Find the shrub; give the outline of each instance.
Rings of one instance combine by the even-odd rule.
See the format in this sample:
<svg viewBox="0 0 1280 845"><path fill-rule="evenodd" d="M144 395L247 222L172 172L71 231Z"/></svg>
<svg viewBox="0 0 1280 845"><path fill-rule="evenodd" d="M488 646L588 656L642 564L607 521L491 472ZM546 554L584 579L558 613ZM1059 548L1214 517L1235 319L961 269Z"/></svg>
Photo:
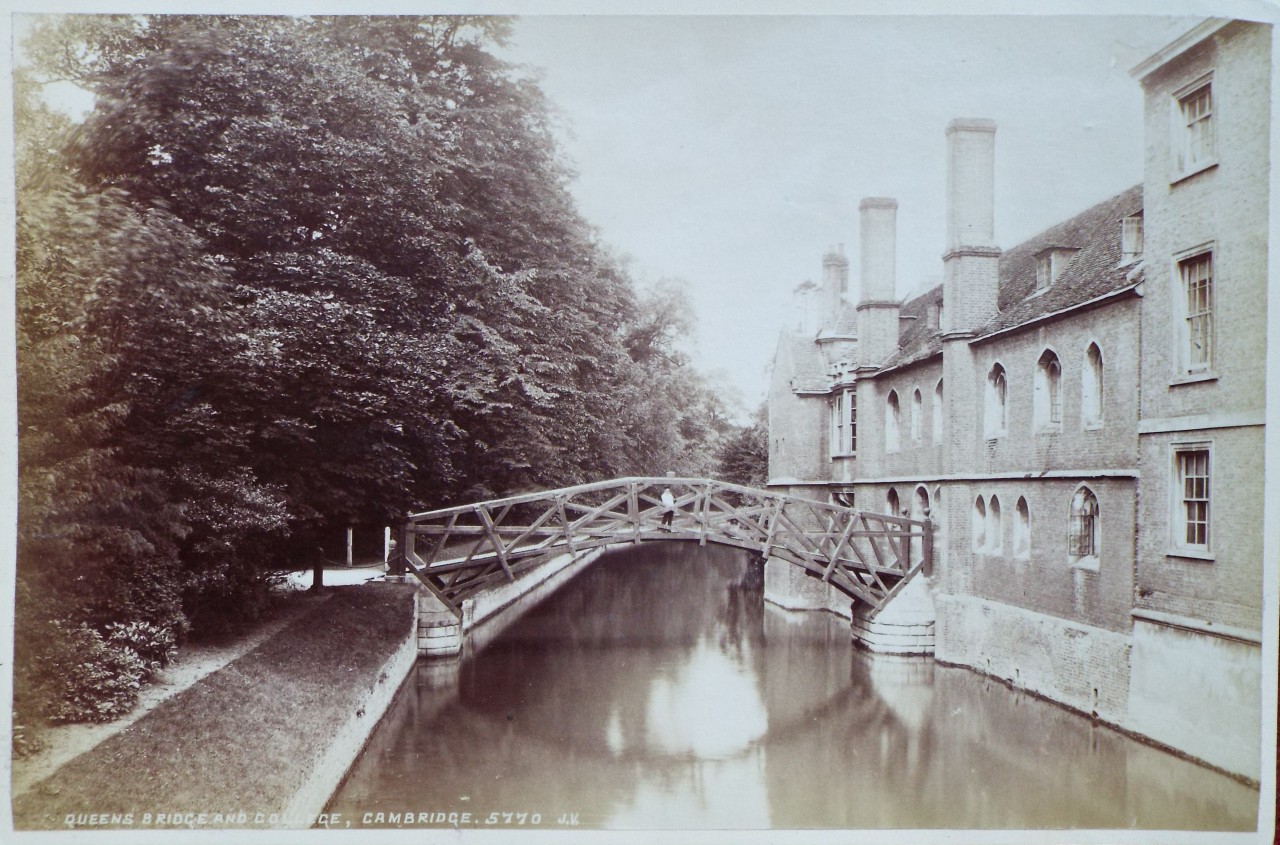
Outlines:
<svg viewBox="0 0 1280 845"><path fill-rule="evenodd" d="M52 684L49 719L54 722L109 721L127 713L135 703L143 681L148 675L148 664L131 648L111 643L95 630L83 624L54 623L49 647L42 656L42 673Z"/></svg>
<svg viewBox="0 0 1280 845"><path fill-rule="evenodd" d="M12 751L14 759L22 759L33 755L43 750L46 745L42 732L38 725L33 724L26 714L21 713L15 708L13 715L12 734Z"/></svg>
<svg viewBox="0 0 1280 845"><path fill-rule="evenodd" d="M148 679L171 662L176 653L177 647L176 636L171 629L140 621L135 621L126 624L118 623L109 624L106 629L106 640L108 644L117 648L130 650L140 658L146 667L146 674L144 679Z"/></svg>

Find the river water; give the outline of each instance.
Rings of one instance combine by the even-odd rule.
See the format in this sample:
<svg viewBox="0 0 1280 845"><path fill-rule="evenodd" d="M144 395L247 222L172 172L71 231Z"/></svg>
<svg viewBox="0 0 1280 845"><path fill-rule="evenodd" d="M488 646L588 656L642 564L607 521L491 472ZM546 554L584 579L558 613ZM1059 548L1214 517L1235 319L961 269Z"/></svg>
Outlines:
<svg viewBox="0 0 1280 845"><path fill-rule="evenodd" d="M876 656L852 647L847 622L827 613L786 612L762 601L760 566L736 550L680 544L650 544L606 555L536 606L476 629L461 660L421 661L328 808L356 827L689 828L893 828L1254 830L1258 790L1120 734L1077 714L964 669L936 665L931 659Z"/></svg>

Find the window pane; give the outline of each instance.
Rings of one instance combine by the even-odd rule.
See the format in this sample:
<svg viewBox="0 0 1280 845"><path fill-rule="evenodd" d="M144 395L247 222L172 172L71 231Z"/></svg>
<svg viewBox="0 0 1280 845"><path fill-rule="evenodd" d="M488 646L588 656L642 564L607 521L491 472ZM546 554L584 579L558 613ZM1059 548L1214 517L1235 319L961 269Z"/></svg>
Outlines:
<svg viewBox="0 0 1280 845"><path fill-rule="evenodd" d="M1180 480L1182 504L1180 515L1183 523L1182 540L1188 546L1207 547L1209 523L1209 454L1207 449L1179 451L1177 457Z"/></svg>
<svg viewBox="0 0 1280 845"><path fill-rule="evenodd" d="M850 391L845 394L848 407L849 449L850 452L856 452L857 446L857 437L856 422L857 418L856 405L856 392Z"/></svg>
<svg viewBox="0 0 1280 845"><path fill-rule="evenodd" d="M1204 254L1181 262L1180 267L1186 299L1187 368L1193 370L1207 368L1211 362L1213 320L1212 297L1212 255Z"/></svg>
<svg viewBox="0 0 1280 845"><path fill-rule="evenodd" d="M1087 489L1081 489L1072 500L1069 527L1069 553L1074 557L1096 557L1098 553L1098 530L1099 524L1097 498Z"/></svg>
<svg viewBox="0 0 1280 845"><path fill-rule="evenodd" d="M1212 104L1211 87L1207 85L1180 100L1180 105L1185 126L1185 143L1184 166L1191 166L1197 163L1211 159L1214 152L1214 129L1212 121Z"/></svg>

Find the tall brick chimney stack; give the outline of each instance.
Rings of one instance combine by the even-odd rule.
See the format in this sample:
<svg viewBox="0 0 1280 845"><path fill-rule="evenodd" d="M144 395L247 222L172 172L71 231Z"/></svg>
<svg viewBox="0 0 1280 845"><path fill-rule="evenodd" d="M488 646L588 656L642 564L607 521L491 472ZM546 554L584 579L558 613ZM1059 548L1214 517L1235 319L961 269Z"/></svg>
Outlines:
<svg viewBox="0 0 1280 845"><path fill-rule="evenodd" d="M859 203L860 221L860 293L858 305L859 364L863 366L878 366L898 350L899 301L896 295L896 224L897 200L889 198L865 198Z"/></svg>
<svg viewBox="0 0 1280 845"><path fill-rule="evenodd" d="M996 126L992 120L979 118L957 118L949 124L946 131L948 146L947 203L947 246L944 255L944 315L942 328L944 334L974 333L996 313L998 260L1001 252L994 239L994 146Z"/></svg>
<svg viewBox="0 0 1280 845"><path fill-rule="evenodd" d="M848 286L848 261L844 253L844 245L841 244L829 250L823 257L823 281L822 290L823 312L821 322L824 327L834 326L839 318L841 303L845 296Z"/></svg>
<svg viewBox="0 0 1280 845"><path fill-rule="evenodd" d="M978 364L969 341L996 313L999 256L1001 252L994 239L994 145L996 125L989 119L955 119L947 126L948 164L947 187L947 243L943 258L944 267L942 324L944 401L942 466L945 473L969 471L979 459L979 444L964 425L952 425L949 421L971 418L981 402L986 373ZM939 517L957 525L967 517L967 508L972 499L969 488L961 483L947 492L946 512Z"/></svg>

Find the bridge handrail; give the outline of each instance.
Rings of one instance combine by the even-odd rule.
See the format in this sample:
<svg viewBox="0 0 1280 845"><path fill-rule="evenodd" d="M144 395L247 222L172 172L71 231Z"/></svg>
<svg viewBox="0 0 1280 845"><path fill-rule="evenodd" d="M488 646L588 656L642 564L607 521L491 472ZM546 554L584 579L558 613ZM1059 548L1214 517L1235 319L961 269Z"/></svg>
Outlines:
<svg viewBox="0 0 1280 845"><path fill-rule="evenodd" d="M879 611L918 570L930 575L932 556L932 521L859 510L841 504L705 478L665 476L630 476L409 514L400 525L390 575L398 578L410 572L458 618L463 618L462 601L500 578L509 582L550 552L563 549L574 555L605 545L653 540L683 540L731 545L785 561ZM673 487L675 503L664 503L654 490ZM534 514L516 505L538 505ZM427 544L420 556L417 547L419 537ZM603 497L582 498L589 493L604 493Z"/></svg>
<svg viewBox="0 0 1280 845"><path fill-rule="evenodd" d="M492 508L546 500L558 496L570 496L633 484L641 484L645 486L698 485L712 485L717 489L805 504L825 510L845 512L857 509L792 494L787 494L705 478L690 477L646 476L628 476L603 481L526 493L478 502L410 514L405 518L409 523L473 512L482 507ZM905 517L877 514L878 518L904 525L920 522Z"/></svg>

